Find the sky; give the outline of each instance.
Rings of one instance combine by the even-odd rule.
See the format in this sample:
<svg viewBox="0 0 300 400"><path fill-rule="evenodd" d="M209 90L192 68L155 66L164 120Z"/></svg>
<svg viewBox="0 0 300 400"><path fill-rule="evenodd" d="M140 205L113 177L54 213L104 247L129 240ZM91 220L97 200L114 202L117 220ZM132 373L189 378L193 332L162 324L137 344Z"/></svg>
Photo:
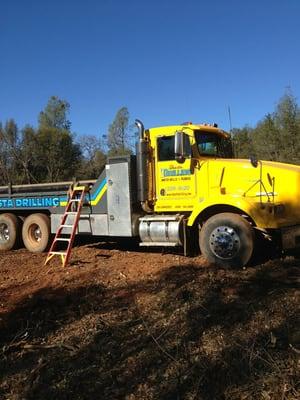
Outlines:
<svg viewBox="0 0 300 400"><path fill-rule="evenodd" d="M0 0L0 122L13 117L21 129L26 124L37 126L38 113L45 107L50 96L55 95L69 102L72 130L79 135L88 134L101 135L105 134L117 111L124 106L128 108L132 122L136 117L142 120L146 128L165 125L179 124L188 121L196 123L218 123L225 131L230 129L228 106L230 108L233 127L253 126L268 113L272 112L287 89L291 89L296 98L300 99L300 0L254 0L250 1L232 0L97 0Z"/></svg>

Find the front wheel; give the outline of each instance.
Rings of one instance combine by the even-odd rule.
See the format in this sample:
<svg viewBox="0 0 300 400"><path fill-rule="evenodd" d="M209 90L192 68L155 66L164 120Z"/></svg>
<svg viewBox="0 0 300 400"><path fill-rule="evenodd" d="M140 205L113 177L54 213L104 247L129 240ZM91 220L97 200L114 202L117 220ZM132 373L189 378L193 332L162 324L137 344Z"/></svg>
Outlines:
<svg viewBox="0 0 300 400"><path fill-rule="evenodd" d="M28 216L25 220L23 224L22 232L22 236L24 244L27 249L32 252L37 252L37 253L45 251L48 246L51 234L50 229L50 220L48 216L40 213L35 213L37 214L32 214Z"/></svg>
<svg viewBox="0 0 300 400"><path fill-rule="evenodd" d="M199 234L199 243L201 252L207 260L217 265L227 267L243 267L248 263L253 253L254 245L254 231L252 227L244 218L237 214L229 213L221 213L213 216L206 221L202 227Z"/></svg>

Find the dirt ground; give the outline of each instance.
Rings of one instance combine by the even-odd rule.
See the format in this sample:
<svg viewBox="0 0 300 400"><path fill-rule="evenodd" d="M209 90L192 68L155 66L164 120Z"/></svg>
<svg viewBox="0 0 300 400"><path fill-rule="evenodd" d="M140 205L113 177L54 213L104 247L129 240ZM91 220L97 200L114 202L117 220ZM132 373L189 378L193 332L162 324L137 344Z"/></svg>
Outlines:
<svg viewBox="0 0 300 400"><path fill-rule="evenodd" d="M205 262L201 257L187 258L176 252L157 251L142 249L133 243L119 241L118 243L87 243L76 246L73 251L71 265L64 270L56 259L51 265L43 266L46 254L32 254L23 249L0 254L0 398L9 400L22 399L111 399L142 400L162 399L171 400L256 399L269 400L300 399L299 358L300 353L299 310L299 261L292 258L269 261L261 265L241 270L218 269Z"/></svg>

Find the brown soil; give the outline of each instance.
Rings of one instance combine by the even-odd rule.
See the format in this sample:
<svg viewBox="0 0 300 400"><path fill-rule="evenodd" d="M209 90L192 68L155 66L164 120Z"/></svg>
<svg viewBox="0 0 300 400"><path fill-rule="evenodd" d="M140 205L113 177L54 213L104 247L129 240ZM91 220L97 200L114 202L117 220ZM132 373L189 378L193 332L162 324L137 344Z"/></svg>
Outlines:
<svg viewBox="0 0 300 400"><path fill-rule="evenodd" d="M89 243L74 248L71 265L63 270L58 260L44 267L45 255L31 254L24 249L0 254L0 399L113 399L139 400L166 399L172 400L255 399L299 399L300 334L299 329L299 261L290 258L270 261L261 265L242 270L223 270L209 265L200 257L186 258L179 254L141 249L133 244L121 241L117 243Z"/></svg>

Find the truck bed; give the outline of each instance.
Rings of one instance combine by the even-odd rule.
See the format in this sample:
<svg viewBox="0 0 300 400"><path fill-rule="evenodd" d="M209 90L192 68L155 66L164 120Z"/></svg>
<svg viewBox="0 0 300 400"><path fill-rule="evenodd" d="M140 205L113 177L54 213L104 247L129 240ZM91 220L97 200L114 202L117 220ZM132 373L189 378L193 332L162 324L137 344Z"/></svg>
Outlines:
<svg viewBox="0 0 300 400"><path fill-rule="evenodd" d="M9 211L14 211L18 210L21 214L25 211L34 209L37 210L49 210L55 206L57 213L66 205L68 188L75 182L71 181L66 181L64 182L44 183L36 184L0 186L0 212ZM81 185L89 185L91 194L97 190L98 185L101 185L100 178L103 180L103 172L97 180L83 180L77 183Z"/></svg>
<svg viewBox="0 0 300 400"><path fill-rule="evenodd" d="M4 197L9 195L13 196L17 196L21 194L24 195L28 194L37 193L41 194L50 192L63 194L67 191L70 186L75 183L72 181L66 181L64 182L44 183L32 184L14 185L0 186L0 197ZM81 180L78 184L85 185L93 185L97 180Z"/></svg>

